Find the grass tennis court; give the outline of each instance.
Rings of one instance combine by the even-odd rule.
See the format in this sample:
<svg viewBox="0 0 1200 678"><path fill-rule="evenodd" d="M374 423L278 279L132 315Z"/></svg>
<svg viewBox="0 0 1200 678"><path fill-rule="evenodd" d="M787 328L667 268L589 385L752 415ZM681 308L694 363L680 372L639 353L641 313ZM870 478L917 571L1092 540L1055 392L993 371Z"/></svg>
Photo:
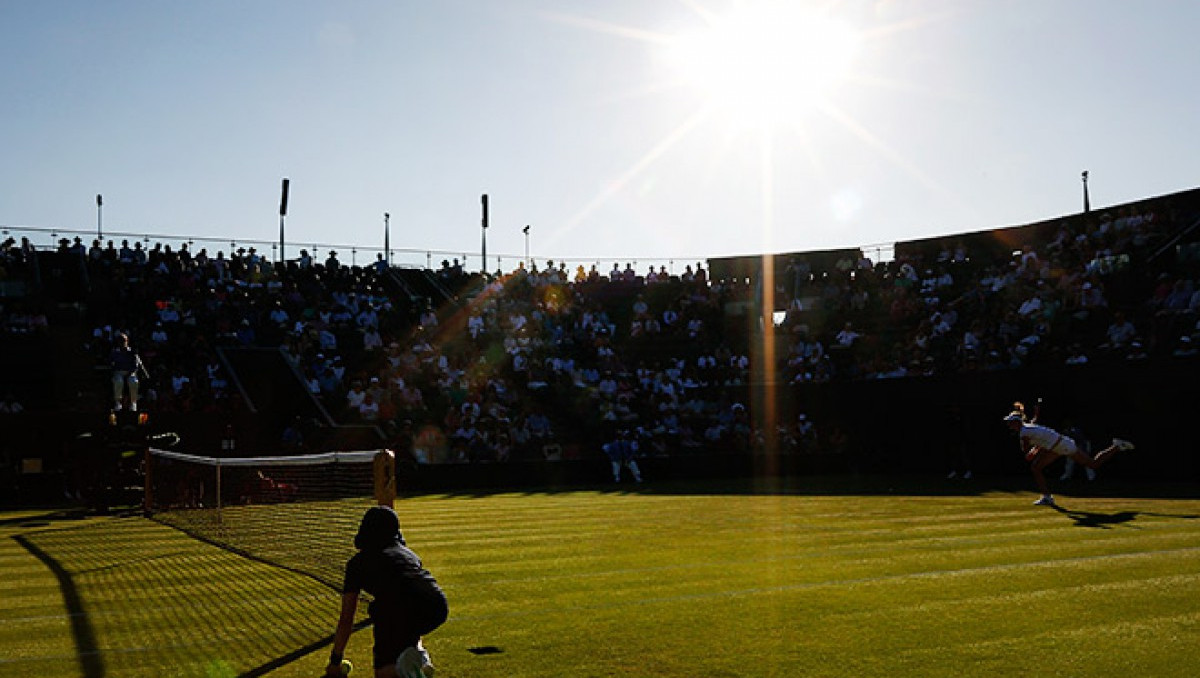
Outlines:
<svg viewBox="0 0 1200 678"><path fill-rule="evenodd" d="M698 485L627 493L615 491L423 496L397 502L406 537L446 589L452 605L450 622L426 640L441 676L517 677L624 676L1195 676L1200 651L1200 499L1059 497L1064 511L1031 506L1034 493L995 491L964 495L730 492ZM141 517L83 518L51 512L0 513L0 676L318 676L336 616L337 594L306 576L238 556ZM370 630L357 631L347 653L360 677L370 675ZM291 538L282 519L276 540Z"/></svg>

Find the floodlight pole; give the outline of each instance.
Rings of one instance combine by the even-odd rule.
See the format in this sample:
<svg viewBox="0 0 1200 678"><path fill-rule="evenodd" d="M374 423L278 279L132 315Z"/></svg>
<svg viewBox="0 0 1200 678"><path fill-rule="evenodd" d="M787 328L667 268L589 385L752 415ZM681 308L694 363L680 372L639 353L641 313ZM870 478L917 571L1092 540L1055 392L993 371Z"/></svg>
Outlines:
<svg viewBox="0 0 1200 678"><path fill-rule="evenodd" d="M1088 180L1089 172L1085 170L1082 173L1082 179L1084 198L1084 208L1083 210L1085 214L1090 212L1090 200L1088 190Z"/></svg>
<svg viewBox="0 0 1200 678"><path fill-rule="evenodd" d="M101 193L96 195L97 217L97 240L103 240L102 229L102 206L103 202Z"/></svg>
<svg viewBox="0 0 1200 678"><path fill-rule="evenodd" d="M482 217L481 224L481 272L486 274L487 270L487 252L486 233L489 226L488 195L482 193L481 200Z"/></svg>
<svg viewBox="0 0 1200 678"><path fill-rule="evenodd" d="M384 240L385 260L389 267L392 265L392 255L390 249L390 227L389 223L390 217L390 213L384 212L384 221L385 227Z"/></svg>
<svg viewBox="0 0 1200 678"><path fill-rule="evenodd" d="M287 207L289 188L290 183L288 178L282 178L281 199L279 212L280 218L279 241L279 263L285 262L286 258L284 249L285 239L285 218L287 211Z"/></svg>
<svg viewBox="0 0 1200 678"><path fill-rule="evenodd" d="M526 225L523 229L525 244L525 259L526 267L531 268L532 265L530 261L529 248L529 243L530 225Z"/></svg>

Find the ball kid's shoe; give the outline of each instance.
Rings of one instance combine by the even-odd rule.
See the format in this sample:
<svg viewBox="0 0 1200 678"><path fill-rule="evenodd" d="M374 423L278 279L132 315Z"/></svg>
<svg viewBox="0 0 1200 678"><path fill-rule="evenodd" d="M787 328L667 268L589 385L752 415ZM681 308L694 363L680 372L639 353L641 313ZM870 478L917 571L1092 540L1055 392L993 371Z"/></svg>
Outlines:
<svg viewBox="0 0 1200 678"><path fill-rule="evenodd" d="M403 678L433 678L435 671L428 653L421 644L404 650L398 658L395 666L397 674Z"/></svg>

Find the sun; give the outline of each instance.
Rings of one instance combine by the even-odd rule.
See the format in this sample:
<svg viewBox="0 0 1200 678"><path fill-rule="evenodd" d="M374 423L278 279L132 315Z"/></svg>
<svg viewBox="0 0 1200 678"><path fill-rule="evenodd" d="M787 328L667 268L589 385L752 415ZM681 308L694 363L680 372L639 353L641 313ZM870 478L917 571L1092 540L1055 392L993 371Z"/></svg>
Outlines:
<svg viewBox="0 0 1200 678"><path fill-rule="evenodd" d="M770 1L741 3L725 14L702 13L705 25L697 30L676 35L665 41L663 57L683 83L697 91L714 110L723 111L737 123L759 125L788 121L804 114L825 100L833 87L844 81L850 72L861 41L860 35L851 24L797 0L774 0Z"/></svg>
<svg viewBox="0 0 1200 678"><path fill-rule="evenodd" d="M595 17L549 12L545 19L584 30L637 42L649 48L650 78L612 96L615 101L654 96L676 122L570 217L560 236L580 228L602 205L628 189L641 176L690 139L701 138L712 156L710 169L730 160L757 163L765 237L772 233L778 175L802 165L816 177L824 170L818 141L826 130L844 130L878 155L925 184L937 189L937 184L897 150L890 147L854 114L868 88L921 91L910 84L874 74L893 37L937 23L962 11L951 9L894 20L874 3L868 12L862 3L847 3L842 0L675 0L690 11L661 18L671 25L652 27L615 23ZM840 222L849 221L862 206L856 191L844 187L832 197L832 215Z"/></svg>

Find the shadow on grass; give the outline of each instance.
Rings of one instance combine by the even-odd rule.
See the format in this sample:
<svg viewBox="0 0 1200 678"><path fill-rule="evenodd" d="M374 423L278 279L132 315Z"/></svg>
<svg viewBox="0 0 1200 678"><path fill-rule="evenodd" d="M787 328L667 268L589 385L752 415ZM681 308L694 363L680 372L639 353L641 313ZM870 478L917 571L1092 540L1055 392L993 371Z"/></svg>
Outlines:
<svg viewBox="0 0 1200 678"><path fill-rule="evenodd" d="M1200 515L1172 514L1155 513L1136 511L1122 511L1110 514L1097 512L1074 510L1059 506L1053 506L1055 510L1073 520L1076 526L1081 527L1104 529L1110 529L1114 526L1134 522L1141 516L1164 518L1173 518L1185 520L1191 520L1200 519Z"/></svg>
<svg viewBox="0 0 1200 678"><path fill-rule="evenodd" d="M20 534L13 539L46 566L56 577L68 612L72 633L84 678L98 678L106 675L104 663L98 651L94 630L82 603L82 599L70 573L54 558Z"/></svg>
<svg viewBox="0 0 1200 678"><path fill-rule="evenodd" d="M280 656L259 666L237 675L237 678L257 678L294 662L314 652L332 644L335 636L331 635ZM355 632L359 631L371 625L368 619L355 624L353 628Z"/></svg>
<svg viewBox="0 0 1200 678"><path fill-rule="evenodd" d="M1132 522L1138 518L1141 512L1133 511L1125 511L1109 514L1094 512L1073 510L1058 506L1053 506L1055 510L1073 520L1076 526L1081 527L1105 529L1110 529L1114 526Z"/></svg>
<svg viewBox="0 0 1200 678"><path fill-rule="evenodd" d="M14 526L31 527L39 527L49 525L52 521L75 520L83 520L88 516L85 509L62 509L39 514L27 515L18 515L13 517L0 519L0 527Z"/></svg>
<svg viewBox="0 0 1200 678"><path fill-rule="evenodd" d="M41 530L12 537L13 541L55 575L59 590L46 595L59 598L72 636L63 639L57 656L74 657L77 668L67 673L87 678L127 675L126 669L135 668L143 675L154 667L202 667L203 674L247 678L267 675L331 644L336 615L335 593L315 581L274 565L278 578L263 569L262 561L215 555L219 552L142 518L120 518L81 524L77 528ZM52 514L28 516L22 522L39 528ZM358 631L369 625L364 619L354 626ZM88 605L91 595L99 595L99 603Z"/></svg>

